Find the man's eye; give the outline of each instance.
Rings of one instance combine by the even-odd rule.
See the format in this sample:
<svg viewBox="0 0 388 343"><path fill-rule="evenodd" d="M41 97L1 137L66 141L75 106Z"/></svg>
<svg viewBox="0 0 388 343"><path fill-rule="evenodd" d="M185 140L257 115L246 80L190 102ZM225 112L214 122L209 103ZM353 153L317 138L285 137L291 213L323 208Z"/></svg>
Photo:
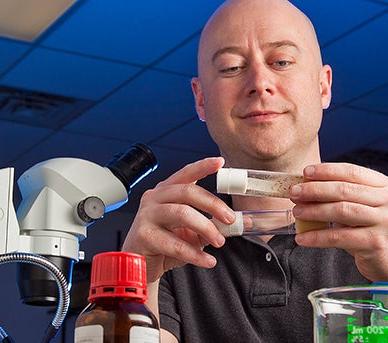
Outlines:
<svg viewBox="0 0 388 343"><path fill-rule="evenodd" d="M233 74L238 72L244 68L244 66L234 66L232 67L231 67L220 69L220 72L224 74Z"/></svg>
<svg viewBox="0 0 388 343"><path fill-rule="evenodd" d="M272 63L273 66L279 69L283 69L289 67L292 63L293 65L293 62L286 60L278 60L280 61L276 61Z"/></svg>

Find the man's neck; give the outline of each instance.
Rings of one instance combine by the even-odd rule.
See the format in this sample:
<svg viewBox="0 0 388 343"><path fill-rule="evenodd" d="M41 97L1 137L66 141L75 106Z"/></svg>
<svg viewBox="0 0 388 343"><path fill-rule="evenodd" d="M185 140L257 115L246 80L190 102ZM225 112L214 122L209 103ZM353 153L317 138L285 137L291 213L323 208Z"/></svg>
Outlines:
<svg viewBox="0 0 388 343"><path fill-rule="evenodd" d="M321 163L318 136L309 146L304 149L300 148L301 149L296 148L292 151L278 157L270 159L260 159L260 157L249 156L246 154L238 154L233 156L229 156L221 152L221 155L224 156L226 162L224 167L229 167L251 169L284 172L292 174L298 174L302 175L304 168L309 165Z"/></svg>

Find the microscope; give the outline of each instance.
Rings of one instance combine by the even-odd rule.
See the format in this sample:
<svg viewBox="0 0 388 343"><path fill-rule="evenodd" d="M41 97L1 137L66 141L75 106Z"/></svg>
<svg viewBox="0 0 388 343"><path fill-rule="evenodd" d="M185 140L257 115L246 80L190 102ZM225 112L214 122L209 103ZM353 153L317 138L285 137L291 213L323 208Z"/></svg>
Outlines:
<svg viewBox="0 0 388 343"><path fill-rule="evenodd" d="M89 161L75 158L57 158L38 163L23 173L17 181L22 198L16 214L13 204L13 184L14 172L13 168L0 169L0 263L19 262L17 282L22 301L27 304L36 305L58 305L56 314L45 335L44 342L48 342L53 338L60 327L66 315L70 300L69 291L71 287L73 264L84 258L84 253L79 250L79 242L87 237L87 227L107 213L119 208L128 201L128 195L133 187L143 178L157 168L157 160L147 145L136 143L127 152L118 155L104 167ZM0 342L14 342L0 326Z"/></svg>

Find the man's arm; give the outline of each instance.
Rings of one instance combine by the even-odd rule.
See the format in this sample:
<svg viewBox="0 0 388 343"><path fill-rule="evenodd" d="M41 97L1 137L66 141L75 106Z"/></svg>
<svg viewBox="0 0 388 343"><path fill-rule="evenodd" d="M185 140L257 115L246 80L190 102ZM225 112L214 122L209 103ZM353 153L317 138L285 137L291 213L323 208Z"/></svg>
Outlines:
<svg viewBox="0 0 388 343"><path fill-rule="evenodd" d="M296 235L296 242L301 245L312 247L332 247L344 249L354 257L358 269L363 276L372 281L388 281L388 177L381 173L370 169L347 163L324 163L307 167L304 171L304 178L309 181L293 187L291 191L291 199L296 205L294 209L294 215L297 219L336 223L340 227L313 231Z"/></svg>
<svg viewBox="0 0 388 343"><path fill-rule="evenodd" d="M152 311L157 318L160 326L159 306L158 305L159 283L160 280L157 280L156 282L150 283L147 284L148 292L148 299L146 303L147 307ZM173 334L168 331L161 328L160 332L161 338L161 343L178 343L177 339Z"/></svg>
<svg viewBox="0 0 388 343"><path fill-rule="evenodd" d="M190 263L203 268L213 268L217 262L214 257L202 250L205 245L210 244L217 248L223 246L225 239L209 218L203 215L200 211L205 212L227 224L231 224L235 220L234 213L226 204L213 194L196 185L197 181L216 172L223 166L224 160L220 158L208 158L188 165L157 185L154 189L145 192L141 200L139 209L125 240L123 250L141 254L146 257L149 298L147 305L159 320L158 291L159 281L165 271ZM162 342L178 342L176 338L170 333L162 330Z"/></svg>

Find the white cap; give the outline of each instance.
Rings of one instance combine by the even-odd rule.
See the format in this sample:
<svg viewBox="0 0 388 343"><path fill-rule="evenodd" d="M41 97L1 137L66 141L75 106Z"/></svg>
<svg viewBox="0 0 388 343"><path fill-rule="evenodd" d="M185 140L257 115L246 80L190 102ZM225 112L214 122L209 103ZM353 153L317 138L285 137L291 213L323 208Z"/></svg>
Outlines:
<svg viewBox="0 0 388 343"><path fill-rule="evenodd" d="M243 219L243 215L241 211L235 211L236 219L234 223L232 224L225 224L221 222L215 218L210 219L218 229L220 232L224 237L237 236L241 236L243 233L244 228Z"/></svg>
<svg viewBox="0 0 388 343"><path fill-rule="evenodd" d="M236 194L245 194L247 189L248 183L248 174L247 170L243 169L229 168L221 168L217 173L217 193Z"/></svg>

